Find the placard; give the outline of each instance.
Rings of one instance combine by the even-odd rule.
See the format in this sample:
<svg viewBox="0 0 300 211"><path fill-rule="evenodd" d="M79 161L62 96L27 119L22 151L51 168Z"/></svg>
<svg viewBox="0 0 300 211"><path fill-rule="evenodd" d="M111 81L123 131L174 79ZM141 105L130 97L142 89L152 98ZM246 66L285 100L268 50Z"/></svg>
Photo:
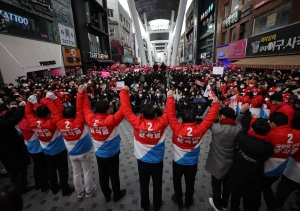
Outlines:
<svg viewBox="0 0 300 211"><path fill-rule="evenodd" d="M107 78L110 74L109 72L101 72L103 78Z"/></svg>
<svg viewBox="0 0 300 211"><path fill-rule="evenodd" d="M213 67L213 74L218 75L223 75L224 68L222 67Z"/></svg>
<svg viewBox="0 0 300 211"><path fill-rule="evenodd" d="M116 88L114 89L118 90L122 90L120 89L125 86L125 82L123 81L117 81L116 84Z"/></svg>
<svg viewBox="0 0 300 211"><path fill-rule="evenodd" d="M52 75L59 76L61 75L61 71L59 70L52 70Z"/></svg>

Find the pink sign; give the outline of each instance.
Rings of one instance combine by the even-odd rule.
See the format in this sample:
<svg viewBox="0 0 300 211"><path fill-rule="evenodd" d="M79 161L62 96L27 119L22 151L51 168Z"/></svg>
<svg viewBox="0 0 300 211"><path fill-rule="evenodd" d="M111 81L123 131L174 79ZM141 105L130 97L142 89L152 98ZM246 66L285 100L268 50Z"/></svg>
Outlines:
<svg viewBox="0 0 300 211"><path fill-rule="evenodd" d="M235 42L230 43L228 49L228 58L245 58L246 53L246 49L247 41L246 39L242 39L244 40L240 40Z"/></svg>
<svg viewBox="0 0 300 211"><path fill-rule="evenodd" d="M109 72L102 72L102 76L103 78L107 78L110 74Z"/></svg>
<svg viewBox="0 0 300 211"><path fill-rule="evenodd" d="M60 76L61 74L60 70L52 70L52 74L56 76Z"/></svg>

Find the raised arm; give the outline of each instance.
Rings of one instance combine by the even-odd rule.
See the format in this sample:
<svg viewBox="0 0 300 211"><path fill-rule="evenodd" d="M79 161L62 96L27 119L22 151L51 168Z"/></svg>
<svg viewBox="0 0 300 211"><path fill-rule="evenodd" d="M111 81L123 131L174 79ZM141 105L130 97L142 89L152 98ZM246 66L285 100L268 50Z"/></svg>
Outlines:
<svg viewBox="0 0 300 211"><path fill-rule="evenodd" d="M215 119L217 115L219 110L220 104L217 97L212 102L211 107L207 115L201 123L197 126L200 131L203 136L206 132L211 126L214 122Z"/></svg>
<svg viewBox="0 0 300 211"><path fill-rule="evenodd" d="M74 122L74 126L77 127L81 127L84 123L85 121L83 111L83 107L84 95L85 87L82 85L81 84L78 88L78 91L76 99L76 116Z"/></svg>
<svg viewBox="0 0 300 211"><path fill-rule="evenodd" d="M250 106L247 102L246 104L244 104L241 108L240 112L236 118L235 121L238 127L242 129L242 119L244 118L245 114L246 111L249 110Z"/></svg>
<svg viewBox="0 0 300 211"><path fill-rule="evenodd" d="M170 90L167 95L168 95L166 105L167 109L167 113L171 129L173 130L171 131L176 131L180 130L181 125L178 121L176 117L175 104L175 100L173 96L173 92L174 91Z"/></svg>
<svg viewBox="0 0 300 211"><path fill-rule="evenodd" d="M128 93L129 88L126 86L122 88L120 93L121 105L121 109L124 115L130 124L133 126L137 124L137 119L136 115L132 112L132 109L130 103L130 97Z"/></svg>
<svg viewBox="0 0 300 211"><path fill-rule="evenodd" d="M36 119L33 108L33 105L37 103L37 99L35 95L31 95L28 99L28 100L25 107L25 117L29 123L30 124L34 122L36 122L37 117Z"/></svg>
<svg viewBox="0 0 300 211"><path fill-rule="evenodd" d="M86 120L91 118L95 115L92 111L89 100L88 95L88 93L87 92L83 92L83 110L84 116Z"/></svg>

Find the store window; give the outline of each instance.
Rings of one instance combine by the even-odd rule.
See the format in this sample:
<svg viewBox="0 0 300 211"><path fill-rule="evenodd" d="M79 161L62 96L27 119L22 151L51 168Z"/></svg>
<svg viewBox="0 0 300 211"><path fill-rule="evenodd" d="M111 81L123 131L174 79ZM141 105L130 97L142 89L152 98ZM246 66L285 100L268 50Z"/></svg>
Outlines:
<svg viewBox="0 0 300 211"><path fill-rule="evenodd" d="M233 11L237 9L238 7L239 0L232 0L231 11Z"/></svg>
<svg viewBox="0 0 300 211"><path fill-rule="evenodd" d="M108 17L113 17L113 10L112 9L108 9Z"/></svg>
<svg viewBox="0 0 300 211"><path fill-rule="evenodd" d="M132 51L125 48L124 49L124 56L130 56L131 58L132 54Z"/></svg>
<svg viewBox="0 0 300 211"><path fill-rule="evenodd" d="M231 42L235 41L236 33L236 27L235 27L231 29L230 32L230 42Z"/></svg>
<svg viewBox="0 0 300 211"><path fill-rule="evenodd" d="M247 34L248 36L249 21L245 21L247 22L242 23L240 27L240 30L239 39L244 39L248 37Z"/></svg>
<svg viewBox="0 0 300 211"><path fill-rule="evenodd" d="M213 44L213 35L211 35L205 38L206 39L201 40L201 46L205 46L208 45Z"/></svg>
<svg viewBox="0 0 300 211"><path fill-rule="evenodd" d="M100 38L97 36L90 33L88 33L89 43L90 48L90 52L95 53L103 53L101 45Z"/></svg>
<svg viewBox="0 0 300 211"><path fill-rule="evenodd" d="M230 13L229 8L229 4L228 2L225 6L224 4L224 18L228 17L229 15L229 11Z"/></svg>
<svg viewBox="0 0 300 211"><path fill-rule="evenodd" d="M222 44L226 44L227 36L227 31L223 33L222 34Z"/></svg>
<svg viewBox="0 0 300 211"><path fill-rule="evenodd" d="M120 14L120 20L122 23L123 18L122 14Z"/></svg>
<svg viewBox="0 0 300 211"><path fill-rule="evenodd" d="M118 55L119 54L118 51L118 47L116 47L112 46L111 49L113 55Z"/></svg>
<svg viewBox="0 0 300 211"><path fill-rule="evenodd" d="M265 32L271 30L287 25L288 23L291 7L291 3L289 3L282 6L265 13L258 17L254 19L254 26L253 35L254 35Z"/></svg>

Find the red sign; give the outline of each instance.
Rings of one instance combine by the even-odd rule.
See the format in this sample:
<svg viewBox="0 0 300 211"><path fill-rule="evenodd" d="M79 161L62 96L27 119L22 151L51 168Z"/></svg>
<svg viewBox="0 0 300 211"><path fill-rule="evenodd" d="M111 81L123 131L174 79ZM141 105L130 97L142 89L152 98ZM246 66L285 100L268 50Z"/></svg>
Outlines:
<svg viewBox="0 0 300 211"><path fill-rule="evenodd" d="M246 52L247 39L242 39L244 40L240 40L235 42L229 43L228 52L228 58L245 58Z"/></svg>
<svg viewBox="0 0 300 211"><path fill-rule="evenodd" d="M266 4L272 0L264 0L254 6L254 9L257 9L262 6Z"/></svg>

